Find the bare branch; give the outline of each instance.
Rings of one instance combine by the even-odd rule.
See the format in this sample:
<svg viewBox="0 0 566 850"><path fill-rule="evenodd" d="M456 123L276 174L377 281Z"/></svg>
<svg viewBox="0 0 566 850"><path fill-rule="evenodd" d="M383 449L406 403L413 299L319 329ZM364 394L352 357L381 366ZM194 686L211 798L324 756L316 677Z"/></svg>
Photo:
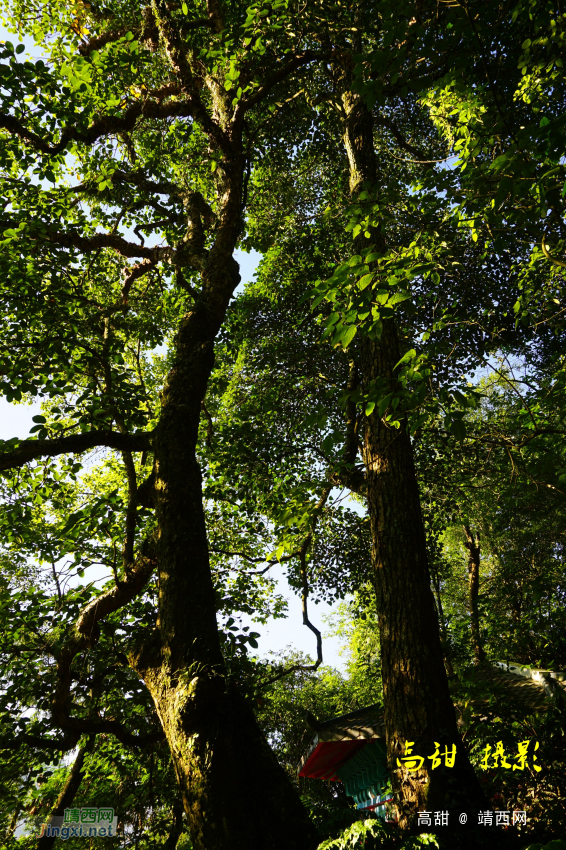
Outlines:
<svg viewBox="0 0 566 850"><path fill-rule="evenodd" d="M77 738L82 734L99 734L112 735L124 745L131 748L144 747L150 744L160 742L166 738L162 730L145 734L135 734L129 730L119 721L113 719L97 718L81 718L67 717L64 721L61 717L57 725L66 727L78 734Z"/></svg>
<svg viewBox="0 0 566 850"><path fill-rule="evenodd" d="M86 42L81 43L78 47L78 52L83 56L87 56L94 51L99 50L108 44L117 41L125 36L130 30L125 27L119 29L109 30L98 36L96 36Z"/></svg>
<svg viewBox="0 0 566 850"><path fill-rule="evenodd" d="M378 114L374 119L376 124L386 127L391 133L401 148L409 152L414 157L416 162L421 163L426 163L441 162L445 160L429 160L423 152L408 142L404 136L394 123L394 122L382 115Z"/></svg>
<svg viewBox="0 0 566 850"><path fill-rule="evenodd" d="M207 421L206 445L209 449L211 447L213 435L213 422L212 417L206 406L204 399L201 403L201 409L203 412Z"/></svg>
<svg viewBox="0 0 566 850"><path fill-rule="evenodd" d="M134 461L131 452L123 451L122 456L126 472L128 483L128 499L126 511L125 535L123 547L123 567L126 575L128 575L132 567L134 560L134 555L135 537L137 525L137 508L138 504L137 499L138 490L137 485L137 479Z"/></svg>
<svg viewBox="0 0 566 850"><path fill-rule="evenodd" d="M300 548L294 555L298 555L300 563L300 570L302 586L302 607L303 623L315 634L317 641L317 660L311 665L294 665L259 685L261 689L298 670L315 672L323 661L321 632L313 625L308 616L308 601L309 589L306 562L306 555L310 546L318 520L332 490L331 486L324 489L319 500L314 509L311 530L304 540Z"/></svg>
<svg viewBox="0 0 566 850"><path fill-rule="evenodd" d="M80 733L74 732L65 734L62 738L55 738L24 734L4 738L0 736L0 750L16 750L23 746L27 746L39 749L44 749L62 752L67 752L75 748L80 737Z"/></svg>
<svg viewBox="0 0 566 850"><path fill-rule="evenodd" d="M106 247L114 250L122 256L129 258L143 257L155 263L163 259L170 259L173 253L172 249L167 247L160 247L148 248L132 243L120 236L110 233L96 234L89 237L82 236L78 233L50 231L41 232L42 239L69 248L73 247L85 253L96 251Z"/></svg>
<svg viewBox="0 0 566 850"><path fill-rule="evenodd" d="M155 267L155 263L148 259L145 260L131 268L125 278L121 293L122 299L122 305L127 309L130 289L136 279L142 276Z"/></svg>
<svg viewBox="0 0 566 850"><path fill-rule="evenodd" d="M360 448L359 433L359 420L356 402L351 398L359 383L359 371L356 362L351 359L346 389L347 394L345 407L346 431L344 446L342 451L343 461L339 468L332 475L332 482L347 487L353 492L360 493L366 486L365 474L354 465Z"/></svg>
<svg viewBox="0 0 566 850"><path fill-rule="evenodd" d="M315 634L317 642L317 659L311 669L315 672L323 661L322 648L322 636L320 630L313 625L308 616L308 606L307 602L309 593L309 588L306 561L306 556L308 545L306 541L301 549L300 558L300 567L302 586L302 609L303 623Z"/></svg>
<svg viewBox="0 0 566 850"><path fill-rule="evenodd" d="M160 194L164 194L177 199L181 200L181 194L177 186L167 181L156 182L148 178L140 170L128 171L117 170L113 173L112 178L113 182L119 182L130 183L142 189Z"/></svg>
<svg viewBox="0 0 566 850"><path fill-rule="evenodd" d="M545 242L546 236L541 241L541 248L545 257L549 260L554 264L562 268L566 268L566 262L559 260L551 255Z"/></svg>
<svg viewBox="0 0 566 850"><path fill-rule="evenodd" d="M263 574L274 566L287 562L300 555L300 547L287 555L283 555L276 560L272 560L271 558L253 558L242 552L238 551L231 551L210 545L210 551L230 557L240 557L253 564L258 563L269 563L265 570L253 572L249 574Z"/></svg>
<svg viewBox="0 0 566 850"><path fill-rule="evenodd" d="M329 61L333 57L333 53L321 53L320 51L306 50L301 53L293 57L287 62L277 71L269 77L261 87L257 90L255 94L241 102L241 106L237 106L237 112L244 113L263 100L276 85L284 80L297 69L315 60L325 60Z"/></svg>

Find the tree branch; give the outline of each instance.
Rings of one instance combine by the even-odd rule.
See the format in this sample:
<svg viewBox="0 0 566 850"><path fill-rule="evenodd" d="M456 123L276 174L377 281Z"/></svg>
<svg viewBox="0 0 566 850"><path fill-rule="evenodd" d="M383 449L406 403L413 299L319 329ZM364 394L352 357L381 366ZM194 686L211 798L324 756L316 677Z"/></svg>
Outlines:
<svg viewBox="0 0 566 850"><path fill-rule="evenodd" d="M48 749L63 752L67 752L75 748L80 737L80 733L67 733L61 738L46 738L39 736L24 734L2 738L0 736L0 750L16 750L23 746L29 746L38 749Z"/></svg>
<svg viewBox="0 0 566 850"><path fill-rule="evenodd" d="M317 642L317 658L312 668L313 672L317 670L323 660L322 649L322 636L320 630L315 627L310 620L308 614L308 606L307 602L309 593L309 588L306 561L306 553L309 545L306 540L301 548L301 552L299 557L300 563L300 569L302 585L302 611L303 623L315 634Z"/></svg>
<svg viewBox="0 0 566 850"><path fill-rule="evenodd" d="M64 815L65 808L70 807L81 784L82 778L82 772L85 756L93 751L96 738L94 736L90 736L85 746L80 747L77 756L69 773L67 779L47 820L46 824L51 824L54 818ZM54 844L57 836L48 834L44 832L39 839L37 843L37 850L49 850Z"/></svg>
<svg viewBox="0 0 566 850"><path fill-rule="evenodd" d="M161 740L162 732L141 737L129 732L120 722L113 719L71 717L69 712L70 692L72 676L71 670L74 658L82 651L96 643L100 635L99 621L105 617L121 608L133 599L143 590L156 566L156 561L146 552L142 552L125 579L92 600L84 607L69 634L58 657L55 690L51 706L52 720L56 725L71 732L112 734L127 746L135 746L154 740Z"/></svg>
<svg viewBox="0 0 566 850"><path fill-rule="evenodd" d="M181 101L164 104L159 101L149 100L133 102L120 116L110 115L100 117L84 130L74 127L66 127L62 130L59 142L51 143L29 129L15 116L0 112L0 128L5 129L17 136L37 150L47 155L55 155L64 151L70 141L80 142L89 145L94 144L100 137L113 134L119 135L132 130L140 117L163 118L177 116L193 117L193 110L191 104ZM170 85L163 88L164 95L170 93ZM156 90L153 94L158 98L161 90Z"/></svg>
<svg viewBox="0 0 566 850"><path fill-rule="evenodd" d="M69 453L81 453L92 449L96 447L103 446L120 451L144 451L151 448L151 433L147 432L132 434L123 434L111 431L92 431L87 433L77 434L50 440L28 440L20 442L13 450L0 454L0 471L10 469L18 468L39 457L51 457Z"/></svg>
<svg viewBox="0 0 566 850"><path fill-rule="evenodd" d="M109 30L93 38L86 42L81 43L78 47L78 52L83 56L89 56L91 52L99 50L108 44L117 41L125 36L131 30L125 27L119 29ZM133 34L139 31L135 30Z"/></svg>
<svg viewBox="0 0 566 850"><path fill-rule="evenodd" d="M355 467L355 463L359 450L359 424L357 406L352 396L359 383L359 372L356 362L351 360L346 388L347 393L345 406L346 432L343 453L343 464L332 474L332 482L347 487L353 492L361 493L366 485L365 473Z"/></svg>
<svg viewBox="0 0 566 850"><path fill-rule="evenodd" d="M172 68L180 81L193 117L199 123L206 134L215 141L218 146L224 153L230 155L232 146L229 137L220 126L211 117L200 97L198 87L190 65L186 57L186 46L183 44L176 26L168 10L164 0L156 0L154 7L154 11L158 27Z"/></svg>
<svg viewBox="0 0 566 850"><path fill-rule="evenodd" d="M386 127L391 133L401 148L402 148L414 156L416 161L420 163L428 163L437 162L437 160L429 160L423 152L408 142L404 136L394 123L395 122L380 114L376 114L374 118L375 123ZM445 160L438 160L441 162Z"/></svg>
<svg viewBox="0 0 566 850"><path fill-rule="evenodd" d="M155 263L163 259L169 259L173 253L172 249L167 247L157 247L149 248L132 243L120 236L110 233L96 234L89 237L82 236L78 233L50 231L48 230L40 234L44 240L69 248L76 248L85 253L89 253L107 247L112 249L122 256L129 258L143 257Z"/></svg>
<svg viewBox="0 0 566 850"><path fill-rule="evenodd" d="M165 194L176 199L181 200L181 194L178 187L167 181L156 182L148 178L140 170L132 171L128 171L118 170L113 173L112 178L113 182L119 182L130 183L142 189L160 194Z"/></svg>
<svg viewBox="0 0 566 850"><path fill-rule="evenodd" d="M566 268L566 262L558 259L551 255L549 251L545 241L546 237L541 240L541 248L544 256L554 264L562 268Z"/></svg>
<svg viewBox="0 0 566 850"><path fill-rule="evenodd" d="M299 557L302 588L302 611L303 623L315 634L317 641L317 660L311 665L294 665L259 685L260 688L264 688L287 675L299 670L312 672L316 671L323 661L321 632L313 625L308 616L308 599L309 589L306 562L306 555L314 534L318 520L332 490L332 486L328 486L323 491L319 500L314 508L311 531L307 535L298 551L292 554Z"/></svg>
<svg viewBox="0 0 566 850"><path fill-rule="evenodd" d="M259 102L264 99L269 92L280 82L287 78L289 75L302 66L316 60L330 60L333 56L333 52L327 53L311 50L305 50L304 52L295 56L269 78L266 81L258 90L255 94L241 102L241 110L238 106L236 111L244 113L249 110Z"/></svg>
<svg viewBox="0 0 566 850"><path fill-rule="evenodd" d="M139 278L155 267L155 263L149 259L145 259L141 263L137 264L127 272L125 278L121 293L122 303L123 307L127 310L130 289L134 282Z"/></svg>

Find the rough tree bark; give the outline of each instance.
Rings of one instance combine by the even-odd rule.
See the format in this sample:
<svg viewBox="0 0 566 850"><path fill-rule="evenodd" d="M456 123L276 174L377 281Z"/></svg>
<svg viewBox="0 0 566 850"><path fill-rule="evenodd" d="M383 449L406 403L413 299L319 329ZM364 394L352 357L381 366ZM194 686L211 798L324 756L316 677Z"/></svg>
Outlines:
<svg viewBox="0 0 566 850"><path fill-rule="evenodd" d="M220 237L209 255L203 275L203 298L181 323L175 346L175 359L162 396L162 412L154 440L155 464L155 498L158 522L157 559L159 582L159 624L153 639L130 658L151 692L171 751L194 846L197 850L271 848L312 848L316 842L313 829L299 799L259 729L251 709L226 674L218 636L214 591L211 578L200 472L195 453L201 405L214 360L213 345L231 293L239 281L238 267L232 256L233 245Z"/></svg>
<svg viewBox="0 0 566 850"><path fill-rule="evenodd" d="M416 811L445 810L450 811L449 830L458 829L459 812L476 812L487 804L458 732L455 711L449 692L428 568L424 528L411 441L404 427L391 429L375 411L367 418L364 444L368 505L372 537L372 558L379 623L388 755L401 826L406 827L414 823ZM372 116L359 96L346 89L342 95L344 144L349 158L351 198L355 198L364 186L373 190L378 184L379 176L374 150ZM360 357L362 383L365 388L375 379L385 380L390 391L397 387L395 368L401 357L395 319L386 319L380 341L364 340ZM433 770L429 758L437 748L437 741L441 755L446 746L457 745L457 755L453 769L442 765ZM413 742L412 752L425 758L418 770L407 770L402 760L407 740ZM378 249L385 249L384 235L377 228L372 235ZM354 247L356 253L369 245L363 236L357 238Z"/></svg>
<svg viewBox="0 0 566 850"><path fill-rule="evenodd" d="M184 244L177 249L178 265L188 264L201 273L202 288L193 308L181 321L175 343L173 364L162 394L160 419L154 435L153 498L157 514L156 556L159 585L159 618L156 632L146 644L132 652L131 662L150 690L169 745L195 850L308 850L317 844L314 829L297 795L259 729L251 708L226 674L216 622L216 604L210 569L200 469L196 457L199 420L208 382L214 363L214 343L240 275L233 253L241 233L244 199L244 175L246 163L242 138L243 116L233 111L232 96L212 77L206 79L213 105L209 131L211 145L218 150L217 223L213 243L205 250L205 231L209 212L203 198L195 193L187 200L188 228ZM182 82L191 79L191 71L165 6L159 3L156 19L169 60Z"/></svg>
<svg viewBox="0 0 566 850"><path fill-rule="evenodd" d="M480 537L478 532L475 536L469 525L464 525L464 530L466 537L464 544L468 551L469 597L469 606L471 630L471 640L475 663L479 664L485 661L486 656L481 642L478 603L480 566Z"/></svg>
<svg viewBox="0 0 566 850"><path fill-rule="evenodd" d="M160 419L153 434L128 435L118 407L114 405L107 352L112 330L110 317L103 322L104 342L101 358L105 365L105 389L118 431L98 432L55 440L27 441L3 457L2 469L17 468L32 459L105 445L120 451L126 468L129 495L123 549L123 577L116 576L115 585L90 601L70 628L57 655L57 678L52 697L51 722L75 744L81 734L111 733L126 745L138 746L156 737L134 735L113 719L78 717L72 699L73 664L80 653L95 646L100 634L99 621L141 594L155 569L159 582L158 627L139 645L131 647L129 662L149 688L169 746L195 850L313 850L317 835L298 796L259 729L251 707L228 676L224 663L216 619L216 599L211 577L200 470L196 455L200 413L214 361L214 343L240 275L233 254L241 234L246 195L244 174L251 168L249 139L243 140L248 114L276 85L312 59L311 51L287 52L270 68L250 96L233 99L214 60L209 74L198 50L192 51L165 0L157 0L143 10L144 25L132 28L154 50L161 46L169 83L123 111L123 115L94 121L84 133L67 127L55 145L36 134L13 116L0 116L0 125L46 156L59 154L71 140L90 146L101 137L133 132L140 116L157 120L181 114L199 125L215 158L216 203L214 212L199 192L146 179L142 168L113 172L115 180L166 193L185 204L187 232L175 245L149 248L112 233L83 236L75 230L45 229L39 238L86 253L108 249L123 257L143 260L125 272L121 303L126 311L131 283L163 262L169 266L178 287L185 287L193 297L193 308L181 319L173 350L173 363L162 394ZM156 509L157 527L152 539L136 547L137 507L142 504ZM139 485L132 452L153 450L154 464L151 478ZM207 0L208 17L193 25L219 34L224 28L219 2ZM82 46L83 53L122 36L123 30L111 30ZM200 275L202 285L198 293L185 282L183 269Z"/></svg>

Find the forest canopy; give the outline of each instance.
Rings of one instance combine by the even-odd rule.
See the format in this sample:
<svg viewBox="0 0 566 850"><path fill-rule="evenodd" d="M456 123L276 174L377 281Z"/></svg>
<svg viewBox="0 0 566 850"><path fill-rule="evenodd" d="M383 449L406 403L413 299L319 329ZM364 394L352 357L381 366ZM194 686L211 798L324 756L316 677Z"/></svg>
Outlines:
<svg viewBox="0 0 566 850"><path fill-rule="evenodd" d="M237 0L153 3L11 0L1 10L12 39L0 43L0 303L0 391L7 402L41 404L29 436L0 442L0 832L6 848L50 848L57 839L38 828L67 811L112 808L123 847L211 850L313 850L320 847L458 847L560 848L566 820L566 697L559 673L566 670L565 350L566 184L564 51L566 12L561 2L383 0L241 3ZM298 767L322 721L369 706L380 712L393 824L360 812L343 783L297 778ZM256 629L287 612L276 579L286 575L317 651L262 658ZM335 625L350 649L344 674L324 664L324 641L308 612L320 598L338 604ZM542 675L534 704L494 679L497 663ZM255 279L242 286L236 251L261 254ZM455 753L441 765L408 757L442 747ZM502 755L518 748L524 765L515 772ZM525 819L489 821L495 811L524 813ZM418 814L427 810L443 816L427 825Z"/></svg>

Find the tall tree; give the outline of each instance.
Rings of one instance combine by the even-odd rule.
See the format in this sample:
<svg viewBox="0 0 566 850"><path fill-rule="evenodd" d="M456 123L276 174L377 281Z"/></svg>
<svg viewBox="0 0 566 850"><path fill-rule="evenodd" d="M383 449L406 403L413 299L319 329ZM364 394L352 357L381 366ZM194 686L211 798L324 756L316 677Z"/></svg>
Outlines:
<svg viewBox="0 0 566 850"><path fill-rule="evenodd" d="M563 228L563 215L554 200L539 209L524 196L532 196L534 183L556 173L557 158L562 151L550 114L539 123L550 127L547 144L530 153L526 139L539 140L540 132L526 103L537 100L533 112L549 107L548 92L555 78L555 45L562 36L562 22L549 6L535 15L524 6L501 6L480 16L473 4L461 4L443 14L422 4L380 8L382 26L363 44L372 27L367 8L360 4L352 16L352 53L346 48L335 68L335 90L341 98L343 135L350 166L350 195L359 202L353 212L353 257L336 272L327 296L335 302L333 343L349 348L360 367L363 396L368 401L364 451L383 662L384 699L391 765L402 765L397 756L404 740L414 739L426 746L434 739L457 739L455 716L448 691L429 580L424 531L410 437L416 423L411 415L423 395L413 388L419 369L406 373L402 363L419 360L419 346L404 352L392 309L397 301L387 294L388 285L396 286L407 267L399 259L418 244L416 234L410 245L402 242L384 209L387 195L374 152L374 125L387 125L422 170L421 186L444 190L458 210L459 226L471 226L471 242L479 239L477 215L490 238L485 244L484 257L513 256L512 272L528 275L529 267L545 258L559 268L564 264L545 248L545 236L532 256L528 238L544 229L539 217L551 209L558 226ZM410 144L391 111L396 96L410 103L412 90L440 128L448 112L436 99L458 100L458 120L463 129L455 149L464 148L460 170L448 178L431 167L435 159L420 142ZM430 770L399 772L395 780L403 803L402 821L409 820L416 805L433 805L433 799L450 800L458 808L467 799L481 805L482 794L463 749L458 758L462 772L458 789L449 789L449 774ZM493 319L478 323L483 333L476 354L478 365L483 355L501 345L508 312L500 308ZM498 177L506 167L524 174L528 182L521 197L508 197L508 183ZM479 69L472 85L462 81L465 61ZM474 568L471 585L472 621L478 622L473 609L477 593ZM484 300L497 285L482 274ZM482 193L482 179L490 173L489 207ZM510 116L512 103L521 91L523 103L517 115ZM431 62L431 39L435 38L440 60ZM514 231L503 234L503 218L510 215ZM397 58L380 48L393 42L398 50ZM371 294L366 299L357 294L352 280ZM485 129L486 115L498 116L495 125ZM459 336L454 345L461 352L466 336ZM500 154L486 150L487 136ZM434 358L434 346L420 357ZM537 44L534 62L527 54ZM477 654L482 655L476 628ZM441 261L438 253L434 259L440 271ZM421 271L414 261L414 277ZM419 705L419 694L429 695ZM513 309L520 312L520 298ZM444 239L454 237L446 229ZM363 337L356 345L356 332Z"/></svg>
<svg viewBox="0 0 566 850"><path fill-rule="evenodd" d="M344 457L352 473L358 451L359 429L364 428L365 487L372 529L374 568L382 646L384 696L390 760L404 827L412 821L418 808L450 804L459 814L463 802L481 805L483 797L464 747L460 746L456 771L422 769L405 771L400 760L406 741L412 740L419 751L433 751L435 739L451 745L459 740L454 710L449 694L427 564L425 539L406 412L396 406L405 393L397 369L404 356L391 307L409 298L406 292L396 291L406 279L432 267L416 263L417 251L410 255L416 243L398 245L397 238L404 228L415 239L411 225L381 213L396 190L377 169L374 126L385 126L404 150L416 151L390 116L403 96L400 89L387 87L404 62L387 49L399 14L384 3L376 26L369 4L357 4L353 9L341 10L340 26L328 19L319 36L326 49L339 45L333 65L328 70L323 101L338 114L349 170L350 215L354 217L353 244L341 244L342 258L355 254L334 273L329 287L320 286L315 306L324 296L333 303L333 311L325 326L333 344L347 350L351 360L349 382L343 384L349 427L349 452L344 444ZM368 53L382 49L380 69L384 69L386 91L393 105L372 110L362 92L356 56L363 67ZM360 343L354 341L357 315L370 326ZM416 103L408 107L424 127L425 144L429 143L430 122L423 122ZM407 34L415 10L410 6L403 10L402 34ZM367 420L357 414L356 403L363 399ZM348 482L348 476L335 473L335 481ZM414 58L409 51L405 62L409 67ZM428 226L421 216L416 226Z"/></svg>
<svg viewBox="0 0 566 850"><path fill-rule="evenodd" d="M144 8L114 7L110 16L96 7L66 5L29 12L24 2L11 10L13 26L41 40L50 37L50 62L17 61L25 46L3 46L2 154L4 205L3 297L7 324L2 355L3 390L9 401L27 393L59 400L47 417L38 417L37 438L4 446L1 469L14 471L33 461L103 447L120 453L128 483L126 503L115 505L122 518L122 562L110 558L115 581L81 607L74 623L48 642L46 651L57 660L49 729L62 729L71 747L81 734L111 733L130 741L133 735L116 720L79 710L74 683L78 661L96 651L102 621L137 599L157 572L158 614L154 629L140 633L128 651L129 663L149 690L170 749L195 847L311 847L315 836L299 800L256 725L251 708L227 672L219 638L204 515L200 469L195 454L202 405L214 359L214 342L240 274L232 253L242 235L244 207L256 136L276 106L276 88L314 58L288 26L274 38L265 11L228 4L174 8L160 2ZM145 384L143 357L171 331L168 373L155 410ZM68 521L67 532L97 513L92 502ZM55 540L51 557L55 578L63 551L74 547ZM259 815L249 820L241 815L251 795ZM59 582L60 602L69 599ZM120 546L116 527L112 547Z"/></svg>
<svg viewBox="0 0 566 850"><path fill-rule="evenodd" d="M501 115L501 92L496 87L489 63L501 56L508 102L517 88L517 58L525 35L540 24L520 5L517 17L505 3L485 19L496 25L498 42L486 51L471 4L439 11L436 4L318 4L300 14L285 4L250 8L247 17L239 6L116 8L110 21L97 8L60 5L55 23L47 8L16 7L15 22L39 39L53 33L56 72L43 63L20 63L8 45L4 75L4 295L14 345L2 353L7 395L47 393L53 401L37 425L38 439L4 447L4 470L17 469L32 460L104 446L121 453L129 487L125 503L117 496L80 505L64 528L65 545L44 546L56 578L62 553L75 555L78 527L111 526L109 550L124 535L122 563L106 554L115 582L86 603L74 624L48 642L46 649L59 663L51 726L65 729L67 745L78 733L111 732L131 737L110 717L94 717L88 701L78 711L73 674L98 643L102 620L135 603L157 571L160 614L149 641L142 628L128 648L131 664L149 689L170 747L196 846L309 846L313 834L256 728L249 707L228 674L215 619L218 605L211 578L197 449L200 412L214 425L206 402L214 344L239 277L232 253L242 235L246 201L252 192L272 208L253 172L253 153L284 150L284 161L292 161L300 147L299 132L283 147L278 137L290 131L280 116L292 115L293 127L310 134L319 165L330 149L349 207L335 194L327 218L349 216L352 235L321 243L338 262L330 284L318 288L334 307L323 316L326 337L339 349L333 361L346 413L332 419L345 434L328 434L312 453L325 460L325 470L311 466L309 484L290 506L271 504L283 526L296 525L297 583L307 598L309 579L306 563L335 483L366 487L372 522L390 757L405 825L418 807L482 800L464 751L455 770L403 770L398 760L407 739L428 753L435 739L450 744L458 737L443 666L427 565L410 433L442 408L452 434L461 435L467 402L455 372L477 364L487 348L514 330L515 260L522 263L539 220L532 203L509 248L501 234L486 249L478 242L506 202L509 184L496 175L516 161L514 148L486 167L494 188L486 206L480 190L485 173L474 166L483 105L476 100L478 78L466 84L465 72L479 66L487 81L481 89L492 115ZM72 464L57 469L47 461L20 476L32 501L53 492L54 480L80 471ZM454 144L454 103L463 115L464 171L431 168ZM148 391L161 377L148 365L148 353L169 333L170 349L167 378L158 404ZM395 159L411 158L384 188L388 175L376 158L376 128ZM496 292L503 318L469 322L464 309L483 309ZM265 816L243 826L240 812L244 796L254 794ZM246 764L246 782L227 797L234 762ZM544 147L540 167L555 164L556 132ZM515 145L517 133L500 121L497 144ZM543 238L537 260L563 268ZM356 468L360 429L364 429L365 479ZM473 257L476 280L449 265ZM324 60L298 83L294 74L316 59ZM468 282L459 311L446 301ZM482 142L478 166L490 157L491 136ZM529 292L537 293L537 265L526 276ZM536 74L528 75L526 98L538 93ZM312 192L302 210L305 217L319 206ZM274 819L268 815L267 797L279 795ZM560 83L556 74L545 79L545 93ZM529 193L545 172L529 173ZM83 181L64 185L68 169ZM327 461L340 442L341 462ZM278 237L287 225L277 214Z"/></svg>

